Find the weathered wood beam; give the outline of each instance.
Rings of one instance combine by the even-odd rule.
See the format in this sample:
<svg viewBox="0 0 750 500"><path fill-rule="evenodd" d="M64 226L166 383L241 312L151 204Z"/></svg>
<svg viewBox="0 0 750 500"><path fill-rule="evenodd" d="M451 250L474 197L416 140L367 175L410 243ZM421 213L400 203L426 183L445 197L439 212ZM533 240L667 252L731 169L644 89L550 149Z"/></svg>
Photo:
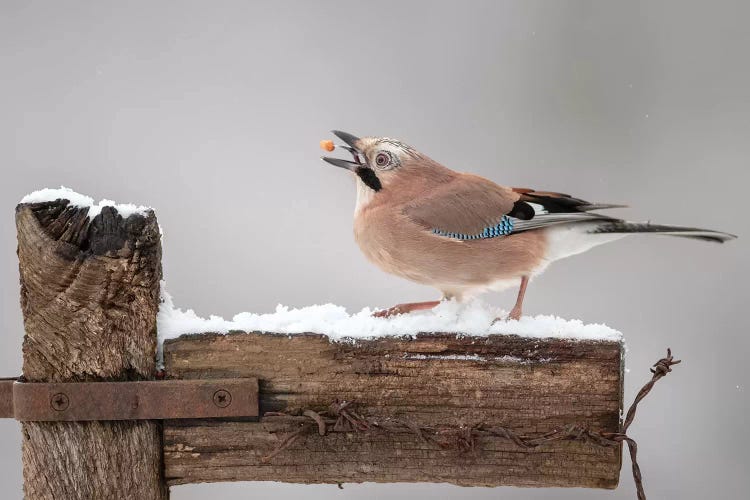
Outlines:
<svg viewBox="0 0 750 500"><path fill-rule="evenodd" d="M156 333L155 323L159 299L159 281L161 277L161 251L159 230L154 214L135 214L125 219L108 206L91 221L87 216L87 209L70 206L66 200L20 205L16 209L21 286L21 303L24 319L23 376L29 382L56 382L110 380L139 380L152 378L155 370ZM161 424L149 421L32 423L23 423L23 455L24 491L27 499L63 499L122 498L163 500L169 496L162 474Z"/></svg>
<svg viewBox="0 0 750 500"><path fill-rule="evenodd" d="M304 483L388 482L446 482L463 485L572 486L614 488L618 482L621 460L621 447L603 447L581 441L561 441L526 449L508 440L482 434L468 442L463 437L472 428L500 426L520 434L536 436L574 424L601 431L618 432L622 398L622 345L616 342L527 339L514 336L469 337L450 334L425 334L413 339L391 338L335 344L323 335L204 334L167 341L164 351L168 378L258 377L260 384L261 416L257 421L220 422L214 421L166 422L164 430L165 476L170 485L211 481L262 480ZM307 409L322 413L335 401L354 401L357 415L382 427L368 432L349 431L320 435Z"/></svg>

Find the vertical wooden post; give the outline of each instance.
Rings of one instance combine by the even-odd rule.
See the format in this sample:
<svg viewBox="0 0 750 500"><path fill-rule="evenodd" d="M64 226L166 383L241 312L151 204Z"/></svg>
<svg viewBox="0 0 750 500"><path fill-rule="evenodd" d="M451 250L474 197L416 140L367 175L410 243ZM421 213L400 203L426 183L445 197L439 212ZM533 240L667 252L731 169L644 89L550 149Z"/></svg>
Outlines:
<svg viewBox="0 0 750 500"><path fill-rule="evenodd" d="M86 209L70 206L66 199L50 202L18 205L16 212L21 289L21 304L24 318L23 375L27 381L38 382L150 379L155 372L156 324L161 274L161 246L158 226L153 212L122 217L110 206L90 221ZM27 499L112 499L165 500L170 495L163 479L161 428L159 422L124 422L23 423L23 456L24 490Z"/></svg>

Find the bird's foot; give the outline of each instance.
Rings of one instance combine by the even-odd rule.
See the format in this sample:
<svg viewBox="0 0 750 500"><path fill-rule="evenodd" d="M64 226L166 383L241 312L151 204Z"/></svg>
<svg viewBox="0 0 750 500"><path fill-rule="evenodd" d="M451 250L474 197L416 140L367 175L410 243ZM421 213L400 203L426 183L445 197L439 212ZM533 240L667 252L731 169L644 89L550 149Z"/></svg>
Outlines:
<svg viewBox="0 0 750 500"><path fill-rule="evenodd" d="M507 319L510 320L520 320L520 319L522 315L522 309L519 307L514 307L511 311Z"/></svg>
<svg viewBox="0 0 750 500"><path fill-rule="evenodd" d="M376 317L385 318L408 313L418 310L432 309L440 303L440 301L428 301L430 302L406 303L397 305L384 310L374 312L371 316Z"/></svg>
<svg viewBox="0 0 750 500"><path fill-rule="evenodd" d="M402 309L401 305L397 305L387 309L374 312L372 315L374 317L385 318L394 316L402 314L406 312Z"/></svg>
<svg viewBox="0 0 750 500"><path fill-rule="evenodd" d="M522 315L522 309L520 308L514 307L506 318L503 318L499 317L494 319L492 323L493 325L498 322L503 321L516 320L520 320L520 319Z"/></svg>

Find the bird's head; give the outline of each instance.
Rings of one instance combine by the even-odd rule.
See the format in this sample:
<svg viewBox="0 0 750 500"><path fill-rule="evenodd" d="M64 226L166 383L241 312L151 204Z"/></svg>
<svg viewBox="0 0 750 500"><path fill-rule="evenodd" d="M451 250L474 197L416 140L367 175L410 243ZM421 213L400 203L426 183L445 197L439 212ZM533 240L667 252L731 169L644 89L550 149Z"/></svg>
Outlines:
<svg viewBox="0 0 750 500"><path fill-rule="evenodd" d="M356 174L362 184L374 192L398 186L399 180L404 181L409 175L422 167L428 159L409 146L399 141L384 137L366 137L360 138L348 133L340 131L332 131L336 136L346 144L334 146L331 141L325 141L321 143L327 150L331 151L336 148L345 149L352 155L353 160L347 160L338 158L326 157L321 158L328 163L348 170Z"/></svg>

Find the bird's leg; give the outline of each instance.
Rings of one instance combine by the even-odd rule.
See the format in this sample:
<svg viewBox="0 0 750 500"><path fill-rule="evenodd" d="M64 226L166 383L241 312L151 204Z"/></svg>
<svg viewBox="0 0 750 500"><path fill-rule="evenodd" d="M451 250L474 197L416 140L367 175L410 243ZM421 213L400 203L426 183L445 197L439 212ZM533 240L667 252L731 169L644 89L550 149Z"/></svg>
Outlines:
<svg viewBox="0 0 750 500"><path fill-rule="evenodd" d="M437 306L442 301L430 301L426 302L406 303L397 305L384 310L375 312L372 316L377 317L389 317L401 314L409 313L413 311L431 309Z"/></svg>
<svg viewBox="0 0 750 500"><path fill-rule="evenodd" d="M523 301L529 279L528 276L524 276L521 278L521 282L516 302L514 306L506 320L518 320L521 318ZM493 323L501 320L501 318L496 318Z"/></svg>
<svg viewBox="0 0 750 500"><path fill-rule="evenodd" d="M521 319L523 301L528 283L529 279L528 276L524 276L521 278L521 282L516 302L514 306L509 315L508 319L517 320Z"/></svg>

